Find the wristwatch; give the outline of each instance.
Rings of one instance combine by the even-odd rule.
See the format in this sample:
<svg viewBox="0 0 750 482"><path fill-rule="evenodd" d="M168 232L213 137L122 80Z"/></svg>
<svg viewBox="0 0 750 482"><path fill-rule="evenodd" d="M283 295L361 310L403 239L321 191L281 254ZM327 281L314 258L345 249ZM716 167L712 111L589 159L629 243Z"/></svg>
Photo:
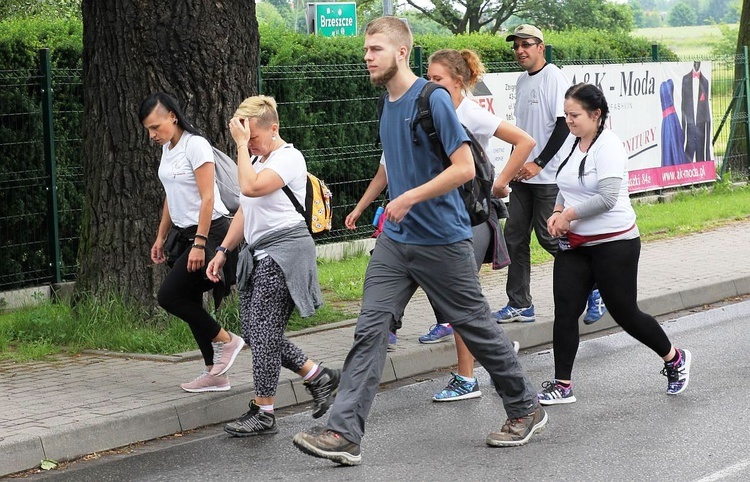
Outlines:
<svg viewBox="0 0 750 482"><path fill-rule="evenodd" d="M541 168L544 169L546 165L547 164L538 157L536 158L535 158L533 162Z"/></svg>
<svg viewBox="0 0 750 482"><path fill-rule="evenodd" d="M221 246L217 246L215 249L215 250L217 253L220 252L224 253L226 255L228 251L229 250L225 247Z"/></svg>

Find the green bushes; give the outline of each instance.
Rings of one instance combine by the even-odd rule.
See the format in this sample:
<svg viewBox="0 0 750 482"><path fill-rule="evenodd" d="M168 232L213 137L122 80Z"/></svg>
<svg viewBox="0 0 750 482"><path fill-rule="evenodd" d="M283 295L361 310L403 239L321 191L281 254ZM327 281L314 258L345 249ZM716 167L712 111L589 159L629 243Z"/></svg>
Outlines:
<svg viewBox="0 0 750 482"><path fill-rule="evenodd" d="M0 22L0 64L3 70L32 69L38 67L38 50L42 48L50 48L54 68L82 68L82 41L83 27L81 21L76 19L65 19L51 20L34 18L36 19L16 19Z"/></svg>

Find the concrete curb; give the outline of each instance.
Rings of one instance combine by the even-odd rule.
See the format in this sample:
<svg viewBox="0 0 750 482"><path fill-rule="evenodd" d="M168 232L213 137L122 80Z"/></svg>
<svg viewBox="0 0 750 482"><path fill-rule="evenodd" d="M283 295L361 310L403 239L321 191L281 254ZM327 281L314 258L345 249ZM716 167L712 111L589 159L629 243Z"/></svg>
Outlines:
<svg viewBox="0 0 750 482"><path fill-rule="evenodd" d="M52 429L30 435L14 436L0 439L0 476L37 467L42 459L69 460L95 452L99 452L180 432L232 420L245 411L252 392L252 386L247 383L234 386L232 393L217 393L205 394L176 403L156 405L144 409L126 410L113 416L106 421L85 422L63 429ZM750 294L750 275L682 291L676 290L665 295L640 297L639 304L643 310L654 315L662 315L718 302L725 299ZM381 382L386 383L453 366L456 361L453 341L430 345L411 344L398 345L394 352L389 353ZM516 323L501 325L509 337L520 342L523 350L552 342L552 320L541 320L533 323ZM283 372L277 394L276 406L280 408L310 403L311 399L299 378ZM606 316L594 325L581 325L581 334L588 334L617 327L610 316ZM326 364L339 369L344 361ZM341 327L352 325L349 321L340 323Z"/></svg>

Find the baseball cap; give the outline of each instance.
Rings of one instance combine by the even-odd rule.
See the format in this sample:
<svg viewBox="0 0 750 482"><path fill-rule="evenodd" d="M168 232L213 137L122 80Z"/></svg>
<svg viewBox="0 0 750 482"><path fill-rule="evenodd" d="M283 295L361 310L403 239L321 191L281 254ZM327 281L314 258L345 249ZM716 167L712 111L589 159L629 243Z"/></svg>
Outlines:
<svg viewBox="0 0 750 482"><path fill-rule="evenodd" d="M538 38L542 42L544 42L543 34L538 28L532 25L527 24L523 24L515 28L514 32L506 37L506 41L514 41L515 38Z"/></svg>

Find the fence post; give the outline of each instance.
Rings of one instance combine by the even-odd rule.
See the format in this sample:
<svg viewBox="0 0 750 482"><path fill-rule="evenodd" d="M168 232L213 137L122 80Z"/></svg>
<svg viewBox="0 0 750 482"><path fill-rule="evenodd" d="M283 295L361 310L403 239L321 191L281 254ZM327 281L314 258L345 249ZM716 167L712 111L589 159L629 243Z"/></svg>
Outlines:
<svg viewBox="0 0 750 482"><path fill-rule="evenodd" d="M262 67L259 62L257 70L257 93L258 95L262 95Z"/></svg>
<svg viewBox="0 0 750 482"><path fill-rule="evenodd" d="M652 44L651 54L652 56L652 61L657 62L659 61L659 48L658 44Z"/></svg>
<svg viewBox="0 0 750 482"><path fill-rule="evenodd" d="M748 64L750 59L748 59L748 45L743 45L744 69L745 104L746 114L746 119L745 123L746 131L746 155L747 153L747 146L750 146L750 119L747 118L747 113L750 113L750 68ZM746 166L750 165L748 162Z"/></svg>
<svg viewBox="0 0 750 482"><path fill-rule="evenodd" d="M48 241L52 282L57 283L62 282L61 271L61 263L59 231L59 217L57 201L56 165L55 154L55 144L53 124L51 64L50 59L50 50L46 48L39 51L40 68L42 77L41 84L42 116L46 173L47 177L47 187Z"/></svg>
<svg viewBox="0 0 750 482"><path fill-rule="evenodd" d="M415 58L414 73L419 77L423 77L424 73L423 66L423 50L421 46L415 46L414 49Z"/></svg>
<svg viewBox="0 0 750 482"><path fill-rule="evenodd" d="M548 63L552 63L553 49L553 47L550 43L549 45L545 45L545 61Z"/></svg>

